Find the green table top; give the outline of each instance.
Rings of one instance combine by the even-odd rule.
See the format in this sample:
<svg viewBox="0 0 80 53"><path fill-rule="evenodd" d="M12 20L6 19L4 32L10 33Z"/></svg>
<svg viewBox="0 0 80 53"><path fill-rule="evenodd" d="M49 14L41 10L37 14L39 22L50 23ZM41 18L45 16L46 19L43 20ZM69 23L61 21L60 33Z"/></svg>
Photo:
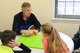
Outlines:
<svg viewBox="0 0 80 53"><path fill-rule="evenodd" d="M41 35L37 34L39 35L34 35L27 37L29 36L23 35L17 40L30 48L44 49L43 48L42 39L42 35Z"/></svg>

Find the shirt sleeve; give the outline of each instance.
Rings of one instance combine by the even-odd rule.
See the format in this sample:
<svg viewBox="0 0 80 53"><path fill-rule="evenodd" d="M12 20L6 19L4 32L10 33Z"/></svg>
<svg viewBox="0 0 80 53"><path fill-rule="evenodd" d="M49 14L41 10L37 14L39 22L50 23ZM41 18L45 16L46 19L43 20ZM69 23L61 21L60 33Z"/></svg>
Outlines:
<svg viewBox="0 0 80 53"><path fill-rule="evenodd" d="M25 45L21 43L21 45L19 46L22 50L23 49L24 52L27 53L31 53L31 49L26 46Z"/></svg>
<svg viewBox="0 0 80 53"><path fill-rule="evenodd" d="M33 19L32 25L33 24L39 31L40 29L41 24L40 23L34 14L33 14L32 18L33 16L32 20Z"/></svg>
<svg viewBox="0 0 80 53"><path fill-rule="evenodd" d="M12 28L12 30L16 32L18 36L19 34L20 36L20 30L21 30L19 26L18 18L16 14L14 17Z"/></svg>

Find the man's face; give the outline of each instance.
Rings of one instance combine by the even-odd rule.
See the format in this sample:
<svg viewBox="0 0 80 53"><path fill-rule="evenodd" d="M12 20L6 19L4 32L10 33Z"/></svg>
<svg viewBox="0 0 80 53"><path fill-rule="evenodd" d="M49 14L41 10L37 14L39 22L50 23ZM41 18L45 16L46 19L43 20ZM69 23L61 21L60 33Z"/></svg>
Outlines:
<svg viewBox="0 0 80 53"><path fill-rule="evenodd" d="M29 17L31 14L31 7L25 7L27 8L23 8L22 12L23 10L23 16Z"/></svg>

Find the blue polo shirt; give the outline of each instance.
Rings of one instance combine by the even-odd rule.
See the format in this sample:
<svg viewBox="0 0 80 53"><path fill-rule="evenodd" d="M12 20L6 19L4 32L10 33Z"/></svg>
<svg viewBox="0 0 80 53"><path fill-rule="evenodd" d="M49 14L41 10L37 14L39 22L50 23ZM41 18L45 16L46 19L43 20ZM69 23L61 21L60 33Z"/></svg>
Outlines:
<svg viewBox="0 0 80 53"><path fill-rule="evenodd" d="M27 20L24 20L23 17L23 13L21 12L17 14L14 16L14 18L12 28L13 32L14 31L19 35L20 35L20 31L25 29L26 30L32 25L33 25L38 29L40 29L41 24L40 23L37 19L33 13L31 13L30 17L27 18Z"/></svg>

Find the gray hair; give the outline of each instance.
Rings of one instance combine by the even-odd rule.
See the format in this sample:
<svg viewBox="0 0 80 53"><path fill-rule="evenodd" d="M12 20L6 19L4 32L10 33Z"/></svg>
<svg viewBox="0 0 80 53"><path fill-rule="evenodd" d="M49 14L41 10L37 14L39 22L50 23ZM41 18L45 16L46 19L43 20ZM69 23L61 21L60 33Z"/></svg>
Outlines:
<svg viewBox="0 0 80 53"><path fill-rule="evenodd" d="M24 2L21 7L22 8L31 7L31 4L27 2Z"/></svg>

